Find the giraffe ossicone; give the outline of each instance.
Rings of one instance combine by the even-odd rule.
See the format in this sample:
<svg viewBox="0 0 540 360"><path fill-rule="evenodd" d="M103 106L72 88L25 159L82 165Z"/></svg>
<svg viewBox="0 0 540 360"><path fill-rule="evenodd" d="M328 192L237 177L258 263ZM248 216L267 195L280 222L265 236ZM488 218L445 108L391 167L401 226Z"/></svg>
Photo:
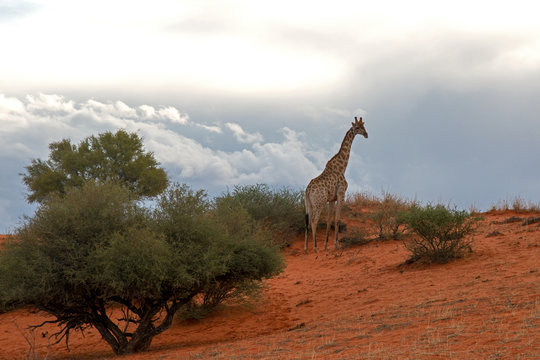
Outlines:
<svg viewBox="0 0 540 360"><path fill-rule="evenodd" d="M317 251L316 232L320 214L328 202L328 217L325 244L325 249L328 249L328 241L332 217L332 212L335 212L334 221L335 245L336 249L338 245L338 225L340 217L340 212L348 185L344 175L349 159L352 143L356 135L360 134L368 139L368 135L361 117L359 119L355 116L355 121L351 123L352 125L345 135L338 153L331 158L327 163L322 173L310 181L305 192L305 205L306 209L305 224L305 251L308 252L308 232L310 225L312 231L314 251Z"/></svg>

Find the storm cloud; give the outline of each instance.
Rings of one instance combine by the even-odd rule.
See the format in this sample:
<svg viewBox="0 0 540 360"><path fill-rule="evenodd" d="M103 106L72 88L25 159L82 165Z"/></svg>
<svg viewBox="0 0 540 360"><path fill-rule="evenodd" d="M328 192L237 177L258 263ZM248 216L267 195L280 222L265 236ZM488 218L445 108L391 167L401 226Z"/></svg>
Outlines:
<svg viewBox="0 0 540 360"><path fill-rule="evenodd" d="M19 217L30 212L20 174L33 158L47 158L49 143L66 137L76 142L89 135L121 128L140 133L146 146L168 171L170 178L216 194L233 185L259 182L302 188L323 169L325 162L335 153L354 116L363 116L370 139L355 140L346 174L350 191L387 191L426 202L445 202L464 208L486 209L498 201L518 196L532 202L540 203L540 169L537 165L540 148L540 39L539 6L536 1L517 0L510 5L503 2L458 0L447 4L423 0L401 1L277 1L265 3L246 1L163 1L128 3L102 1L83 3L59 0L30 7L11 1L9 16L0 19L0 33L11 34L1 44L7 55L0 58L0 215L0 232L14 225Z"/></svg>

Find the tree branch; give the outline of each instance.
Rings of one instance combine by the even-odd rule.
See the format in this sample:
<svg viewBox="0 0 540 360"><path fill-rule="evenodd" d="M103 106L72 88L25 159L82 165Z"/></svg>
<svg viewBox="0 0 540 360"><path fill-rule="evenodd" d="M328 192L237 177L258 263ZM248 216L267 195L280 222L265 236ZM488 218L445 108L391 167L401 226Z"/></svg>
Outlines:
<svg viewBox="0 0 540 360"><path fill-rule="evenodd" d="M125 306L131 311L140 317L142 317L142 309L135 306L128 300L125 299L119 296L114 296L110 298L111 300L121 304Z"/></svg>

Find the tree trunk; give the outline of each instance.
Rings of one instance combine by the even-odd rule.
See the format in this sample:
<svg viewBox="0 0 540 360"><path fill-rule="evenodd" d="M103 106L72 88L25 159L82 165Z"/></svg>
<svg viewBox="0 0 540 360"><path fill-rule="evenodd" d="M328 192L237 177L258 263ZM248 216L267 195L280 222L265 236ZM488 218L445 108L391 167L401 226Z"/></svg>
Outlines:
<svg viewBox="0 0 540 360"><path fill-rule="evenodd" d="M155 336L159 333L153 323L153 319L161 308L161 305L155 305L146 307L144 315L140 320L136 329L128 343L120 347L116 353L119 355L135 353L147 350L150 346L154 336Z"/></svg>
<svg viewBox="0 0 540 360"><path fill-rule="evenodd" d="M131 308L140 318L136 321L137 327L133 333L128 333L120 329L117 324L111 321L107 315L103 305L101 314L96 313L97 316L93 317L92 325L96 328L111 347L116 355L123 355L135 353L148 350L154 337L167 329L171 326L176 311L197 293L193 291L193 294L180 301L173 301L168 307L167 303L156 303L139 308L135 308L128 300L117 299L118 302ZM155 317L164 307L166 312L165 317L156 328Z"/></svg>
<svg viewBox="0 0 540 360"><path fill-rule="evenodd" d="M135 336L124 346L119 348L115 353L118 355L123 355L135 353L148 350L155 335L151 332L146 333L140 336L133 335Z"/></svg>

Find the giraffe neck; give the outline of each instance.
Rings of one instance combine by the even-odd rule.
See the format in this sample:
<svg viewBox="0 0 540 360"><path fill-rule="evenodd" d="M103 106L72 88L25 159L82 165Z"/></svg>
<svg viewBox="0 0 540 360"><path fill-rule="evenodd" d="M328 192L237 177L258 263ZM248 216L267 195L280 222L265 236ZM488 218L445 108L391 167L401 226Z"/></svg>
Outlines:
<svg viewBox="0 0 540 360"><path fill-rule="evenodd" d="M341 145L340 149L336 155L331 159L327 162L326 168L334 172L344 174L347 166L350 154L351 147L355 136L353 129L351 128L345 135Z"/></svg>

